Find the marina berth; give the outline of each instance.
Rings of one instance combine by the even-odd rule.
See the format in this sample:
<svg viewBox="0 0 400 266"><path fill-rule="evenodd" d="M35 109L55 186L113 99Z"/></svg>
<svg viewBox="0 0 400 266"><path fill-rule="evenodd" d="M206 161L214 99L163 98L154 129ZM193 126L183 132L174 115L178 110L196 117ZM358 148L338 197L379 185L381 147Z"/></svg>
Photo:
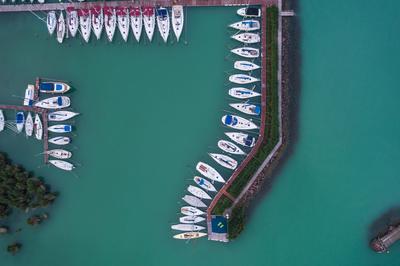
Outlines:
<svg viewBox="0 0 400 266"><path fill-rule="evenodd" d="M228 77L230 82L243 85L244 84L248 84L260 81L259 79L248 75L242 74L234 74Z"/></svg>
<svg viewBox="0 0 400 266"><path fill-rule="evenodd" d="M143 21L146 33L150 42L151 42L154 34L155 28L155 16L154 7L150 6L144 6L143 11Z"/></svg>
<svg viewBox="0 0 400 266"><path fill-rule="evenodd" d="M80 114L70 111L56 111L48 114L48 120L51 121L65 121L74 117Z"/></svg>
<svg viewBox="0 0 400 266"><path fill-rule="evenodd" d="M238 87L234 87L236 88L231 88L228 92L229 95L235 98L242 99L246 99L260 96L261 94L252 90L246 88Z"/></svg>
<svg viewBox="0 0 400 266"><path fill-rule="evenodd" d="M260 66L249 61L235 61L234 66L235 69L243 71L252 71L260 68Z"/></svg>
<svg viewBox="0 0 400 266"><path fill-rule="evenodd" d="M239 116L233 115L224 115L221 119L222 123L227 126L235 129L244 130L249 130L256 129L259 127L251 121L246 119Z"/></svg>
<svg viewBox="0 0 400 266"><path fill-rule="evenodd" d="M219 140L217 146L222 150L228 153L238 155L246 155L246 153L240 149L237 145L229 141L223 140Z"/></svg>
<svg viewBox="0 0 400 266"><path fill-rule="evenodd" d="M196 170L198 171L204 176L208 178L213 181L222 182L220 183L225 183L225 181L222 177L214 168L207 164L203 162L199 162L196 166Z"/></svg>
<svg viewBox="0 0 400 266"><path fill-rule="evenodd" d="M229 27L242 31L250 31L259 30L260 28L260 22L257 20L251 19L249 20L244 20L233 23L229 25Z"/></svg>
<svg viewBox="0 0 400 266"><path fill-rule="evenodd" d="M55 96L57 97L53 97L45 99L34 104L37 107L48 109L60 109L65 108L70 106L70 101L69 97L65 96Z"/></svg>
<svg viewBox="0 0 400 266"><path fill-rule="evenodd" d="M35 115L34 125L35 137L37 140L41 140L43 135L43 126L40 118L38 114Z"/></svg>
<svg viewBox="0 0 400 266"><path fill-rule="evenodd" d="M62 11L61 10L59 17L57 21L57 41L60 43L62 43L64 39L66 31L66 28L64 16Z"/></svg>
<svg viewBox="0 0 400 266"><path fill-rule="evenodd" d="M4 130L5 123L5 119L4 114L2 110L0 110L0 132Z"/></svg>
<svg viewBox="0 0 400 266"><path fill-rule="evenodd" d="M259 34L254 33L250 33L246 32L245 33L241 33L237 34L231 36L231 38L237 41L247 44L253 44L258 43L260 42L260 38Z"/></svg>
<svg viewBox="0 0 400 266"><path fill-rule="evenodd" d="M27 137L28 137L32 136L33 132L33 129L34 125L32 116L30 112L29 112L26 119L25 124L25 132Z"/></svg>
<svg viewBox="0 0 400 266"><path fill-rule="evenodd" d="M118 26L119 30L124 41L127 42L129 33L129 29L130 25L129 20L129 12L128 8L122 7L117 7L116 11Z"/></svg>
<svg viewBox="0 0 400 266"><path fill-rule="evenodd" d="M180 37L183 29L184 21L184 17L183 6L181 5L173 5L172 8L172 27L178 42L179 42Z"/></svg>
<svg viewBox="0 0 400 266"><path fill-rule="evenodd" d="M160 34L165 43L166 43L169 35L170 25L170 21L168 11L167 9L163 7L158 7L160 8L156 8L156 12L157 24Z"/></svg>
<svg viewBox="0 0 400 266"><path fill-rule="evenodd" d="M25 117L23 112L17 112L16 115L16 121L15 119L17 133L21 133L23 129L25 122Z"/></svg>
<svg viewBox="0 0 400 266"><path fill-rule="evenodd" d="M241 47L233 49L232 48L231 52L242 57L249 58L258 58L260 54L259 51L259 49L250 47Z"/></svg>
<svg viewBox="0 0 400 266"><path fill-rule="evenodd" d="M103 11L101 7L97 5L98 6L94 6L90 11L91 15L91 21L93 30L95 35L98 41L101 37L101 35L103 28L104 21L103 20Z"/></svg>
<svg viewBox="0 0 400 266"><path fill-rule="evenodd" d="M66 150L60 149L55 149L51 150L48 150L46 153L51 156L58 159L68 159L72 157L72 153Z"/></svg>
<svg viewBox="0 0 400 266"><path fill-rule="evenodd" d="M132 31L136 40L139 42L140 40L143 24L142 14L141 9L140 7L132 7L130 10L130 20Z"/></svg>
<svg viewBox="0 0 400 266"><path fill-rule="evenodd" d="M238 163L237 162L237 161L230 157L222 154L213 153L209 153L210 157L214 160L219 164L224 167L232 170L236 169Z"/></svg>
<svg viewBox="0 0 400 266"><path fill-rule="evenodd" d="M237 14L240 16L247 17L251 17L255 18L257 17L261 17L261 10L259 8L251 7L247 7L245 8L241 8L237 10Z"/></svg>
<svg viewBox="0 0 400 266"><path fill-rule="evenodd" d="M231 107L243 113L250 115L260 115L261 111L261 107L258 105L243 103L233 103L228 105L232 106Z"/></svg>
<svg viewBox="0 0 400 266"><path fill-rule="evenodd" d="M67 133L72 132L72 126L70 125L53 125L48 128L48 131L55 133Z"/></svg>
<svg viewBox="0 0 400 266"><path fill-rule="evenodd" d="M183 216L185 217L180 217L179 219L180 223L187 224L192 224L199 223L205 221L205 218L204 217L196 216Z"/></svg>
<svg viewBox="0 0 400 266"><path fill-rule="evenodd" d="M34 101L34 85L29 84L27 87L27 89L25 91L25 96L23 101L23 105L26 106L32 106L32 105Z"/></svg>
<svg viewBox="0 0 400 266"><path fill-rule="evenodd" d="M65 93L69 91L70 90L70 86L67 84L63 82L41 82L39 86L39 89L41 93ZM32 84L31 86L33 86Z"/></svg>
<svg viewBox="0 0 400 266"><path fill-rule="evenodd" d="M88 43L90 38L91 32L91 22L90 11L91 10L83 8L85 9L79 9L78 12L80 28L80 32L85 42Z"/></svg>
<svg viewBox="0 0 400 266"><path fill-rule="evenodd" d="M204 178L197 176L194 177L194 182L202 188L208 191L213 192L217 192L216 188L213 185L213 184Z"/></svg>
<svg viewBox="0 0 400 266"><path fill-rule="evenodd" d="M185 195L182 199L183 200L190 205L194 207L201 208L205 208L208 206L202 202L201 199L198 198L194 196L189 195Z"/></svg>
<svg viewBox="0 0 400 266"><path fill-rule="evenodd" d="M107 36L107 37L110 43L111 41L112 43L114 35L116 27L117 21L116 16L116 12L114 8L108 7L104 7L103 9L104 19L104 23Z"/></svg>
<svg viewBox="0 0 400 266"><path fill-rule="evenodd" d="M249 134L238 132L226 132L225 134L233 141L243 146L248 147L252 147L255 145L256 141L255 137L249 135Z"/></svg>
<svg viewBox="0 0 400 266"><path fill-rule="evenodd" d="M194 216L202 215L206 213L194 207L190 206L183 206L185 207L181 207L181 213L185 215Z"/></svg>
<svg viewBox="0 0 400 266"><path fill-rule="evenodd" d="M75 168L73 164L66 161L60 160L49 160L49 163L58 168L67 171L71 171Z"/></svg>
<svg viewBox="0 0 400 266"><path fill-rule="evenodd" d="M187 189L188 191L189 192L195 196L201 199L208 199L210 200L211 198L206 192L199 188L195 186L189 185Z"/></svg>
<svg viewBox="0 0 400 266"><path fill-rule="evenodd" d="M77 10L72 7L67 7L66 12L67 23L69 32L70 32L71 37L75 37L77 33L79 25L79 19Z"/></svg>
<svg viewBox="0 0 400 266"><path fill-rule="evenodd" d="M171 229L179 231L200 231L205 229L205 227L193 224L176 224L171 226Z"/></svg>
<svg viewBox="0 0 400 266"><path fill-rule="evenodd" d="M49 143L57 145L66 145L70 143L70 139L69 137L59 136L60 137L55 137L48 140Z"/></svg>
<svg viewBox="0 0 400 266"><path fill-rule="evenodd" d="M190 239L194 239L203 237L207 235L206 233L198 232L187 232L179 234L173 236L173 238L178 239L186 240Z"/></svg>
<svg viewBox="0 0 400 266"><path fill-rule="evenodd" d="M57 26L57 19L55 11L51 11L47 13L47 17L46 22L48 31L51 36L54 32Z"/></svg>

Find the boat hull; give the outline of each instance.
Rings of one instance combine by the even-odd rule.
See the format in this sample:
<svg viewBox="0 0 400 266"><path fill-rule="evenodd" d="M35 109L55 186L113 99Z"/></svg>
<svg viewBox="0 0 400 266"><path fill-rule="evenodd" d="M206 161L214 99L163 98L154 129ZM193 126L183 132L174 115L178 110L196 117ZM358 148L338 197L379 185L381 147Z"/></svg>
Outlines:
<svg viewBox="0 0 400 266"><path fill-rule="evenodd" d="M31 137L33 133L33 129L34 125L33 120L31 113L28 113L25 123L25 130L26 136Z"/></svg>
<svg viewBox="0 0 400 266"><path fill-rule="evenodd" d="M197 176L195 176L193 180L194 180L194 182L202 188L206 190L211 192L215 192L217 191L213 184L204 178Z"/></svg>
<svg viewBox="0 0 400 266"><path fill-rule="evenodd" d="M224 115L221 119L222 123L227 126L231 128L242 130L247 130L258 129L258 126L251 121L246 119L239 116L233 115Z"/></svg>
<svg viewBox="0 0 400 266"><path fill-rule="evenodd" d="M157 11L157 17L156 15L157 24L159 31L160 34L164 42L166 43L168 39L170 27L170 21L167 9L163 8L158 8Z"/></svg>
<svg viewBox="0 0 400 266"><path fill-rule="evenodd" d="M218 143L218 147L222 150L228 153L238 155L246 155L246 153L240 149L237 145L229 141L223 140L219 140Z"/></svg>
<svg viewBox="0 0 400 266"><path fill-rule="evenodd" d="M239 132L226 132L225 135L228 136L231 140L240 145L247 147L254 147L256 140L256 139L248 134L243 133Z"/></svg>
<svg viewBox="0 0 400 266"><path fill-rule="evenodd" d="M196 166L196 170L206 177L213 181L222 182L220 183L225 183L225 181L222 177L214 168L207 164L203 162L199 162Z"/></svg>
<svg viewBox="0 0 400 266"><path fill-rule="evenodd" d="M228 105L232 106L231 107L243 113L250 115L254 115L259 116L261 112L261 109L259 105L250 104L244 103L233 103Z"/></svg>
<svg viewBox="0 0 400 266"><path fill-rule="evenodd" d="M179 5L176 5L172 6L172 26L173 30L178 42L179 42L180 37L183 29L184 21L184 17L183 6Z"/></svg>
<svg viewBox="0 0 400 266"><path fill-rule="evenodd" d="M186 240L190 239L194 239L203 237L207 235L206 233L198 232L188 232L179 234L173 236L173 238L178 239Z"/></svg>
<svg viewBox="0 0 400 266"><path fill-rule="evenodd" d="M238 70L245 71L251 71L256 70L260 68L261 67L251 62L247 61L236 61L234 64L234 68Z"/></svg>
<svg viewBox="0 0 400 266"><path fill-rule="evenodd" d="M254 83L259 81L259 79L253 77L248 75L242 74L235 74L230 76L229 77L229 81L233 83L242 85Z"/></svg>
<svg viewBox="0 0 400 266"><path fill-rule="evenodd" d="M171 229L179 231L197 231L204 230L205 228L205 227L197 225L191 224L176 224L171 226Z"/></svg>
<svg viewBox="0 0 400 266"><path fill-rule="evenodd" d="M242 57L247 58L258 58L260 54L259 51L259 49L250 47L239 47L241 48L236 48L231 50L231 52Z"/></svg>
<svg viewBox="0 0 400 266"><path fill-rule="evenodd" d="M188 192L189 192L195 196L201 199L206 199L210 200L211 198L206 192L199 188L191 185L187 188Z"/></svg>
<svg viewBox="0 0 400 266"><path fill-rule="evenodd" d="M207 206L207 205L203 203L200 199L194 196L189 195L185 195L182 199L187 203L192 206L194 207L201 208L206 208Z"/></svg>
<svg viewBox="0 0 400 266"><path fill-rule="evenodd" d="M71 171L75 168L74 165L68 162L60 160L49 160L49 163L58 168L66 171Z"/></svg>
<svg viewBox="0 0 400 266"><path fill-rule="evenodd" d="M228 169L234 170L237 166L237 161L230 157L222 154L210 153L209 152L209 156L215 161L222 166Z"/></svg>
<svg viewBox="0 0 400 266"><path fill-rule="evenodd" d="M206 213L192 206L183 206L185 207L181 207L181 213L188 216L197 216L205 214Z"/></svg>
<svg viewBox="0 0 400 266"><path fill-rule="evenodd" d="M229 95L235 98L240 99L246 99L260 96L261 94L252 90L245 88L238 87L236 88L231 88L228 92Z"/></svg>
<svg viewBox="0 0 400 266"><path fill-rule="evenodd" d="M70 138L68 137L55 137L50 139L49 138L48 142L53 144L56 145L66 145L70 143Z"/></svg>
<svg viewBox="0 0 400 266"><path fill-rule="evenodd" d="M185 217L180 217L179 221L181 222L179 223L188 224L193 224L202 222L206 219L204 217L194 216L183 216Z"/></svg>
<svg viewBox="0 0 400 266"><path fill-rule="evenodd" d="M35 138L39 140L41 140L43 135L43 128L41 120L38 114L36 114L35 117L34 124L35 134Z"/></svg>
<svg viewBox="0 0 400 266"><path fill-rule="evenodd" d="M48 128L48 131L55 133L67 133L72 132L72 126L70 125L53 125Z"/></svg>
<svg viewBox="0 0 400 266"><path fill-rule="evenodd" d="M260 41L260 37L258 34L254 33L249 33L245 32L247 33L234 34L236 35L231 36L231 38L237 41L247 44L252 44L259 43Z"/></svg>

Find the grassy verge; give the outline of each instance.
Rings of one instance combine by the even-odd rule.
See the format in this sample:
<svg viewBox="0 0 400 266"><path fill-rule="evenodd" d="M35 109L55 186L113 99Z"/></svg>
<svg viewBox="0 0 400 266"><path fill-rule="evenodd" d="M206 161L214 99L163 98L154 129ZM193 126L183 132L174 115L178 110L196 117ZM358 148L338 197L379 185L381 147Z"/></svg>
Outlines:
<svg viewBox="0 0 400 266"><path fill-rule="evenodd" d="M228 208L230 208L233 203L229 198L224 195L222 195L219 200L216 206L215 206L213 210L213 214L218 215L222 215L224 211Z"/></svg>

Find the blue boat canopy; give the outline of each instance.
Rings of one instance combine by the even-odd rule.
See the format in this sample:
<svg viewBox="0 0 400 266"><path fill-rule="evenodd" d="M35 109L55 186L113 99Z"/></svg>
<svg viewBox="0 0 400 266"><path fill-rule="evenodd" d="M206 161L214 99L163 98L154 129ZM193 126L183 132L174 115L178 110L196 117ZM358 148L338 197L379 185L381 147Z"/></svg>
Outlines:
<svg viewBox="0 0 400 266"><path fill-rule="evenodd" d="M231 115L227 115L225 119L225 123L226 125L230 125L232 122L232 116Z"/></svg>
<svg viewBox="0 0 400 266"><path fill-rule="evenodd" d="M40 90L45 91L53 91L54 89L54 83L48 82L42 82L44 83L40 83Z"/></svg>
<svg viewBox="0 0 400 266"><path fill-rule="evenodd" d="M24 114L22 112L18 112L16 115L16 123L23 123L24 118Z"/></svg>
<svg viewBox="0 0 400 266"><path fill-rule="evenodd" d="M60 95L57 99L57 104L60 106L62 106L63 103L62 98Z"/></svg>
<svg viewBox="0 0 400 266"><path fill-rule="evenodd" d="M254 111L258 116L261 112L261 110L260 106L256 105L254 109Z"/></svg>
<svg viewBox="0 0 400 266"><path fill-rule="evenodd" d="M56 84L55 87L55 91L62 91L63 90L63 86L60 84Z"/></svg>
<svg viewBox="0 0 400 266"><path fill-rule="evenodd" d="M251 136L247 136L244 141L246 146L249 146L249 148L252 144L255 138Z"/></svg>
<svg viewBox="0 0 400 266"><path fill-rule="evenodd" d="M72 130L72 129L71 125L66 125L65 124L64 129L66 132L71 132Z"/></svg>
<svg viewBox="0 0 400 266"><path fill-rule="evenodd" d="M167 15L167 10L164 8L159 8L161 9L157 9L157 15L159 16L166 17Z"/></svg>

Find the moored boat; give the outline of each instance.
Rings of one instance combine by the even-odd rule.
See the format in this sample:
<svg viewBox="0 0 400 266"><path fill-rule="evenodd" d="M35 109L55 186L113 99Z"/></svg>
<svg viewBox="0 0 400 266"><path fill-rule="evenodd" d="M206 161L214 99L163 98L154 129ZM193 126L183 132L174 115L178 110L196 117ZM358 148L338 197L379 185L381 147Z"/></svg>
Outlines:
<svg viewBox="0 0 400 266"><path fill-rule="evenodd" d="M43 135L43 126L40 118L38 114L36 114L35 117L34 123L35 137L36 139L41 140Z"/></svg>
<svg viewBox="0 0 400 266"><path fill-rule="evenodd" d="M245 32L246 33L242 33L236 34L231 36L231 38L237 41L247 44L253 44L258 43L260 42L260 38L259 34L255 33L251 33Z"/></svg>
<svg viewBox="0 0 400 266"><path fill-rule="evenodd" d="M205 218L204 217L196 216L183 216L185 217L180 217L179 219L180 223L189 224L193 224L201 222L205 220Z"/></svg>
<svg viewBox="0 0 400 266"><path fill-rule="evenodd" d="M51 149L53 150L48 150L46 153L51 156L58 159L68 159L72 157L72 153L69 151L61 149Z"/></svg>
<svg viewBox="0 0 400 266"><path fill-rule="evenodd" d="M250 31L259 30L260 28L260 23L258 20L250 19L248 20L244 20L233 23L229 25L229 27L242 31Z"/></svg>
<svg viewBox="0 0 400 266"><path fill-rule="evenodd" d="M242 155L246 155L246 153L241 150L237 145L229 141L223 140L219 140L217 145L218 145L219 148L224 151L231 154Z"/></svg>
<svg viewBox="0 0 400 266"><path fill-rule="evenodd" d="M55 125L48 127L48 131L56 133L67 133L72 132L72 126L70 125L65 124L61 124L59 125Z"/></svg>
<svg viewBox="0 0 400 266"><path fill-rule="evenodd" d="M117 17L118 25L119 30L124 41L127 42L129 33L129 26L130 28L129 19L129 11L127 8L123 7L117 7L116 12Z"/></svg>
<svg viewBox="0 0 400 266"><path fill-rule="evenodd" d="M242 74L234 74L229 76L229 81L233 83L240 84L248 84L252 83L260 81L259 80L259 79L248 75Z"/></svg>
<svg viewBox="0 0 400 266"><path fill-rule="evenodd" d="M209 153L210 157L216 161L219 164L224 167L232 170L236 169L238 163L237 162L237 161L230 157L222 154L213 153Z"/></svg>
<svg viewBox="0 0 400 266"><path fill-rule="evenodd" d="M61 10L59 17L57 21L57 41L60 43L62 43L64 39L66 30L66 28L64 16L62 11Z"/></svg>
<svg viewBox="0 0 400 266"><path fill-rule="evenodd" d="M67 7L66 12L67 21L68 29L72 37L75 37L78 30L79 24L79 20L78 13L76 9L72 7Z"/></svg>
<svg viewBox="0 0 400 266"><path fill-rule="evenodd" d="M260 115L261 111L261 109L259 105L243 103L233 103L228 105L232 106L231 107L243 113L251 115Z"/></svg>
<svg viewBox="0 0 400 266"><path fill-rule="evenodd" d="M34 85L29 84L27 87L27 89L25 91L25 96L23 101L23 105L26 106L32 106L32 105L34 101Z"/></svg>
<svg viewBox="0 0 400 266"><path fill-rule="evenodd" d="M180 37L183 29L184 21L184 17L183 6L181 5L173 5L172 8L172 27L178 42L179 42Z"/></svg>
<svg viewBox="0 0 400 266"><path fill-rule="evenodd" d="M26 118L25 125L25 130L26 136L30 137L31 135L32 137L33 129L34 125L32 116L30 112L28 112L28 114Z"/></svg>
<svg viewBox="0 0 400 266"><path fill-rule="evenodd" d="M194 207L201 208L206 208L207 206L207 205L203 203L200 199L194 196L189 195L185 195L182 199L183 200L190 205Z"/></svg>
<svg viewBox="0 0 400 266"><path fill-rule="evenodd" d="M251 121L236 115L224 115L221 119L222 123L227 126L232 128L242 130L246 130L257 129L258 127L256 124Z"/></svg>
<svg viewBox="0 0 400 266"><path fill-rule="evenodd" d="M48 142L56 145L66 145L70 143L70 138L68 137L62 136L58 136L60 137L54 137L48 140Z"/></svg>
<svg viewBox="0 0 400 266"><path fill-rule="evenodd" d="M196 216L205 214L206 213L194 207L190 206L184 206L182 207L181 208L181 213L185 215L196 215Z"/></svg>
<svg viewBox="0 0 400 266"><path fill-rule="evenodd" d="M237 14L240 16L247 17L261 17L261 10L259 8L251 7L245 7L237 10Z"/></svg>
<svg viewBox="0 0 400 266"><path fill-rule="evenodd" d="M67 84L63 82L57 82L59 81L52 82L54 81L50 81L46 82L41 82L39 86L39 88L40 92L45 93L65 93L69 91L70 90L70 86Z"/></svg>
<svg viewBox="0 0 400 266"><path fill-rule="evenodd" d="M4 114L2 110L0 110L0 132L4 130L5 123L5 119Z"/></svg>
<svg viewBox="0 0 400 266"><path fill-rule="evenodd" d="M234 87L236 88L231 88L228 92L229 95L235 98L242 99L246 99L260 96L261 94L252 90L246 88L238 87Z"/></svg>
<svg viewBox="0 0 400 266"><path fill-rule="evenodd" d="M91 23L90 10L85 8L78 10L79 20L80 28L80 32L85 42L88 43L90 38L91 32Z"/></svg>
<svg viewBox="0 0 400 266"><path fill-rule="evenodd" d="M90 12L91 14L91 21L93 30L95 35L98 41L101 37L101 35L103 28L103 9L99 6L97 5L93 7Z"/></svg>
<svg viewBox="0 0 400 266"><path fill-rule="evenodd" d="M197 176L195 176L193 180L194 180L195 183L204 189L208 191L215 192L217 191L213 184L204 178Z"/></svg>
<svg viewBox="0 0 400 266"><path fill-rule="evenodd" d="M70 111L56 111L48 114L48 117L49 121L65 121L74 117L80 114Z"/></svg>
<svg viewBox="0 0 400 266"><path fill-rule="evenodd" d="M226 132L225 134L233 141L237 143L246 147L252 147L255 145L256 141L255 137L251 136L248 134L240 132Z"/></svg>
<svg viewBox="0 0 400 266"><path fill-rule="evenodd" d="M214 168L207 164L203 162L199 162L196 166L196 170L200 172L202 175L210 179L210 180L220 182L225 183L225 181L222 177Z"/></svg>
<svg viewBox="0 0 400 266"><path fill-rule="evenodd" d="M51 11L47 13L47 17L46 22L48 31L51 36L54 32L56 28L57 24L57 19L55 11Z"/></svg>
<svg viewBox="0 0 400 266"><path fill-rule="evenodd" d="M233 49L232 48L231 52L242 57L249 58L258 58L260 54L260 52L258 48L246 47L241 47Z"/></svg>
<svg viewBox="0 0 400 266"><path fill-rule="evenodd" d="M49 163L60 169L67 171L70 171L74 169L75 168L73 164L66 161L60 160L49 160Z"/></svg>
<svg viewBox="0 0 400 266"><path fill-rule="evenodd" d="M16 119L15 121L16 125L17 133L21 133L23 129L25 122L25 117L23 112L17 112L16 115Z"/></svg>
<svg viewBox="0 0 400 266"><path fill-rule="evenodd" d="M198 232L186 232L184 233L179 234L172 236L176 239L181 239L185 240L198 238L203 237L207 235L206 233Z"/></svg>
<svg viewBox="0 0 400 266"><path fill-rule="evenodd" d="M37 107L39 107L47 109L60 109L65 108L70 106L70 101L69 97L65 96L55 96L57 97L53 97L45 99L34 104Z"/></svg>
<svg viewBox="0 0 400 266"><path fill-rule="evenodd" d="M147 37L151 43L154 34L155 26L155 18L154 7L150 6L144 6L143 9L143 21Z"/></svg>
<svg viewBox="0 0 400 266"><path fill-rule="evenodd" d="M104 18L104 23L107 36L109 42L112 42L114 35L116 27L117 22L116 17L116 13L114 8L109 7L105 7L103 8Z"/></svg>
<svg viewBox="0 0 400 266"><path fill-rule="evenodd" d="M161 36L165 43L166 43L169 35L170 25L168 10L167 9L163 7L158 7L160 8L156 8L156 13L157 25Z"/></svg>
<svg viewBox="0 0 400 266"><path fill-rule="evenodd" d="M199 188L195 186L189 185L187 189L190 193L197 197L201 199L211 199L211 198L206 192Z"/></svg>
<svg viewBox="0 0 400 266"><path fill-rule="evenodd" d="M136 39L139 43L143 25L142 12L140 7L132 7L130 10L130 20L132 31Z"/></svg>
<svg viewBox="0 0 400 266"><path fill-rule="evenodd" d="M205 227L193 224L176 224L171 226L171 229L181 231L197 231L204 230L205 228Z"/></svg>
<svg viewBox="0 0 400 266"><path fill-rule="evenodd" d="M243 71L252 71L260 68L260 66L249 61L235 61L234 66L234 68Z"/></svg>

